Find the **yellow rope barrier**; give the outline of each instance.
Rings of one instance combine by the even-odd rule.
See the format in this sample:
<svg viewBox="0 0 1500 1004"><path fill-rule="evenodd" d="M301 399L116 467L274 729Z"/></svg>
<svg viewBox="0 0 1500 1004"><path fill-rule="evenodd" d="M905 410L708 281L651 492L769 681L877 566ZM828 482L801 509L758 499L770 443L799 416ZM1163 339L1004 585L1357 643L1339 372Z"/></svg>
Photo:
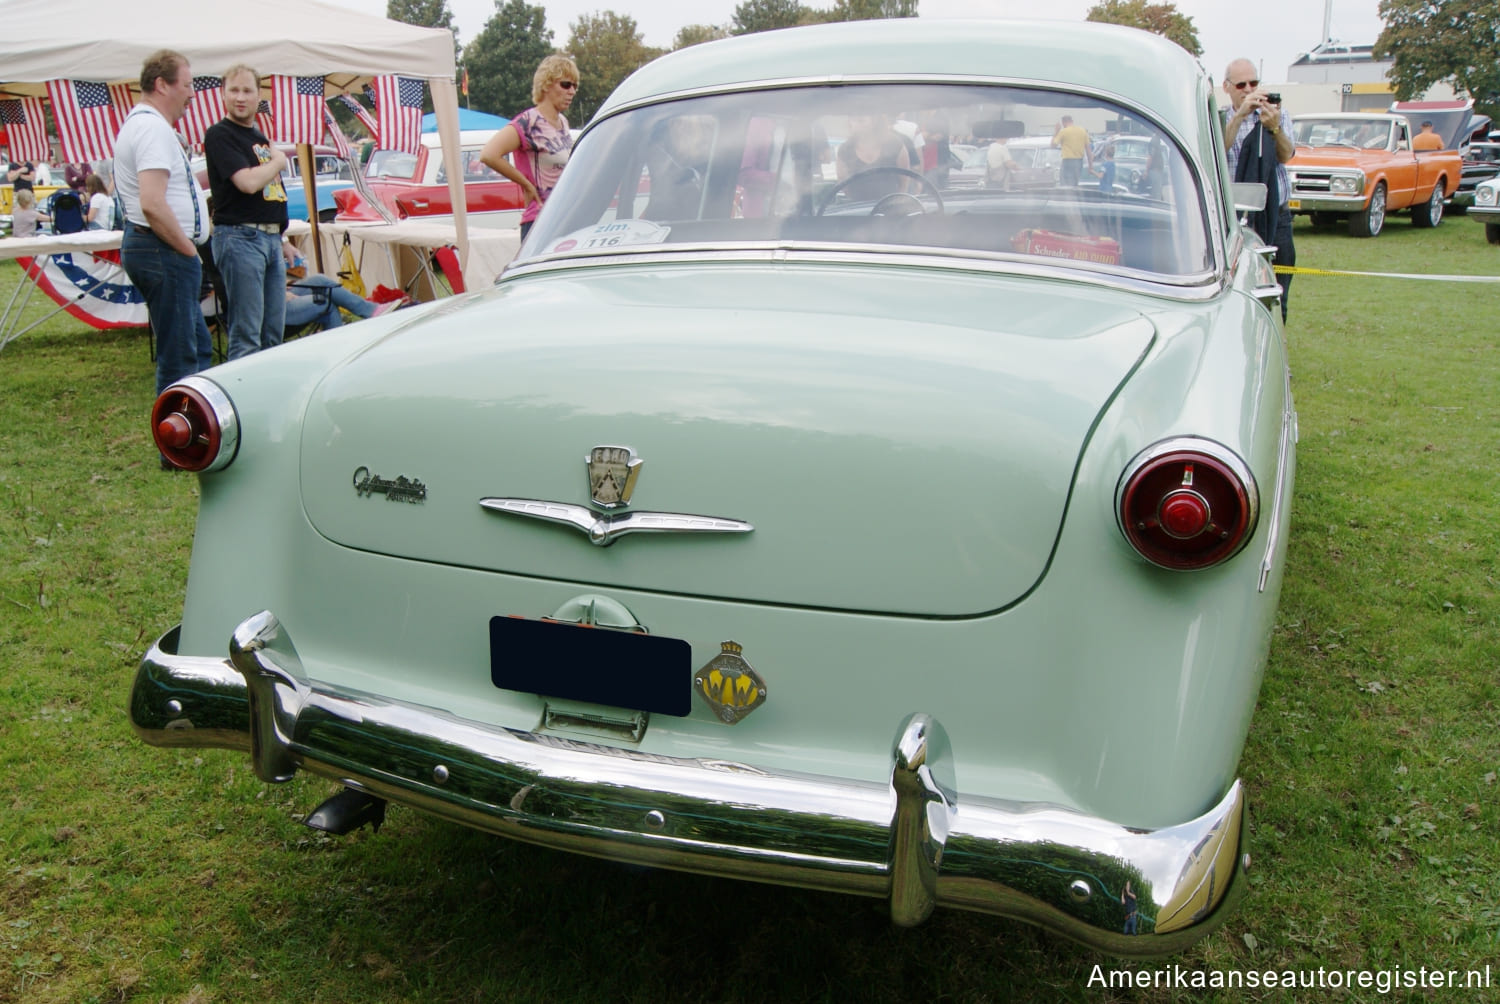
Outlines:
<svg viewBox="0 0 1500 1004"><path fill-rule="evenodd" d="M1500 275L1489 276L1391 273L1307 268L1294 266L1275 266L1274 271L1278 274L1369 277L1435 281L1481 283L1500 283Z"/></svg>

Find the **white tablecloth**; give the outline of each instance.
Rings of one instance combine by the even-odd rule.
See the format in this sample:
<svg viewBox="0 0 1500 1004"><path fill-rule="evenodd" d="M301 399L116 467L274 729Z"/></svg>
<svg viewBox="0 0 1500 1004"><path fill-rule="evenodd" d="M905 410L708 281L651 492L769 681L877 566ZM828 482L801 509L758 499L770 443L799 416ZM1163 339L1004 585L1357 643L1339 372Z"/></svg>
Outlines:
<svg viewBox="0 0 1500 1004"><path fill-rule="evenodd" d="M336 273L345 234L349 236L354 257L368 292L378 284L402 288L419 300L432 299L435 295L426 265L431 250L455 244L457 234L451 223L405 220L394 224L336 223L319 224L318 230L323 251L323 272L332 275ZM469 232L470 254L464 277L465 289L472 291L488 287L518 252L520 241L519 229L472 228ZM311 250L306 246L307 225L303 223L301 233L293 232L306 253Z"/></svg>
<svg viewBox="0 0 1500 1004"><path fill-rule="evenodd" d="M77 252L92 252L117 249L121 246L123 235L121 231L86 230L75 234L38 236L26 238L11 238L0 239L0 260L12 260L16 258Z"/></svg>

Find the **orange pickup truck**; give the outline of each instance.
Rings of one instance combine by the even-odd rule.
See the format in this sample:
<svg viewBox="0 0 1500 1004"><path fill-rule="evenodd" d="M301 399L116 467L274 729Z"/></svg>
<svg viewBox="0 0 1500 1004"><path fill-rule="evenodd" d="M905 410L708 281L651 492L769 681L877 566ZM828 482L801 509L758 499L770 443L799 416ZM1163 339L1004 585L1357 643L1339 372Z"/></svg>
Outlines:
<svg viewBox="0 0 1500 1004"><path fill-rule="evenodd" d="M1352 236L1373 237L1381 231L1389 212L1411 208L1414 226L1434 227L1442 220L1444 202L1457 189L1462 169L1461 155L1452 149L1418 153L1411 150L1408 119L1402 115L1342 113L1294 117L1295 157L1286 164L1291 184L1290 207L1294 213L1311 216L1315 224L1333 223L1345 216Z"/></svg>

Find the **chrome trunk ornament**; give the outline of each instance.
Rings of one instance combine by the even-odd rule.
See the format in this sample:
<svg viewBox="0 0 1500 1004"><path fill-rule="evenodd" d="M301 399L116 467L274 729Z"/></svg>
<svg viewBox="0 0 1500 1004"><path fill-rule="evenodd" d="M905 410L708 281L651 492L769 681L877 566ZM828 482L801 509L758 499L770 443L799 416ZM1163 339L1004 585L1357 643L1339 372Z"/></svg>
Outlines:
<svg viewBox="0 0 1500 1004"><path fill-rule="evenodd" d="M596 546L606 546L619 537L631 533L748 533L754 529L748 522L728 518L669 512L601 513L583 505L527 498L487 497L479 500L481 506L491 511L563 524L581 530ZM592 504L601 509L622 509L628 505L643 462L629 446L595 446L586 459Z"/></svg>
<svg viewBox="0 0 1500 1004"><path fill-rule="evenodd" d="M481 506L495 512L538 519L574 527L587 535L591 543L604 547L619 537L631 533L647 532L660 533L749 533L754 527L747 522L717 517L661 512L642 512L611 515L598 513L581 505L530 499L489 497L478 500Z"/></svg>

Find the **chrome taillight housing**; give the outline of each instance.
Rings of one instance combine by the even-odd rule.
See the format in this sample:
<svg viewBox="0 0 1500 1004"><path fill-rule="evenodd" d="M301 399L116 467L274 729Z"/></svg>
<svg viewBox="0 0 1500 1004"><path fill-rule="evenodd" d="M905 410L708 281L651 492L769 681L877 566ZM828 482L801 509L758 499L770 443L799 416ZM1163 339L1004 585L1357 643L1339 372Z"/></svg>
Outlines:
<svg viewBox="0 0 1500 1004"><path fill-rule="evenodd" d="M163 457L180 469L203 473L220 470L232 461L237 451L239 436L237 415L229 398L218 385L202 376L188 376L170 386L159 395L152 409L151 423L153 438Z"/></svg>
<svg viewBox="0 0 1500 1004"><path fill-rule="evenodd" d="M1255 531L1259 508L1258 489L1247 464L1222 444L1195 437L1180 437L1157 443L1138 454L1123 471L1115 496L1118 524L1129 543L1147 560L1164 568L1185 570L1209 567L1229 559L1246 544Z"/></svg>

